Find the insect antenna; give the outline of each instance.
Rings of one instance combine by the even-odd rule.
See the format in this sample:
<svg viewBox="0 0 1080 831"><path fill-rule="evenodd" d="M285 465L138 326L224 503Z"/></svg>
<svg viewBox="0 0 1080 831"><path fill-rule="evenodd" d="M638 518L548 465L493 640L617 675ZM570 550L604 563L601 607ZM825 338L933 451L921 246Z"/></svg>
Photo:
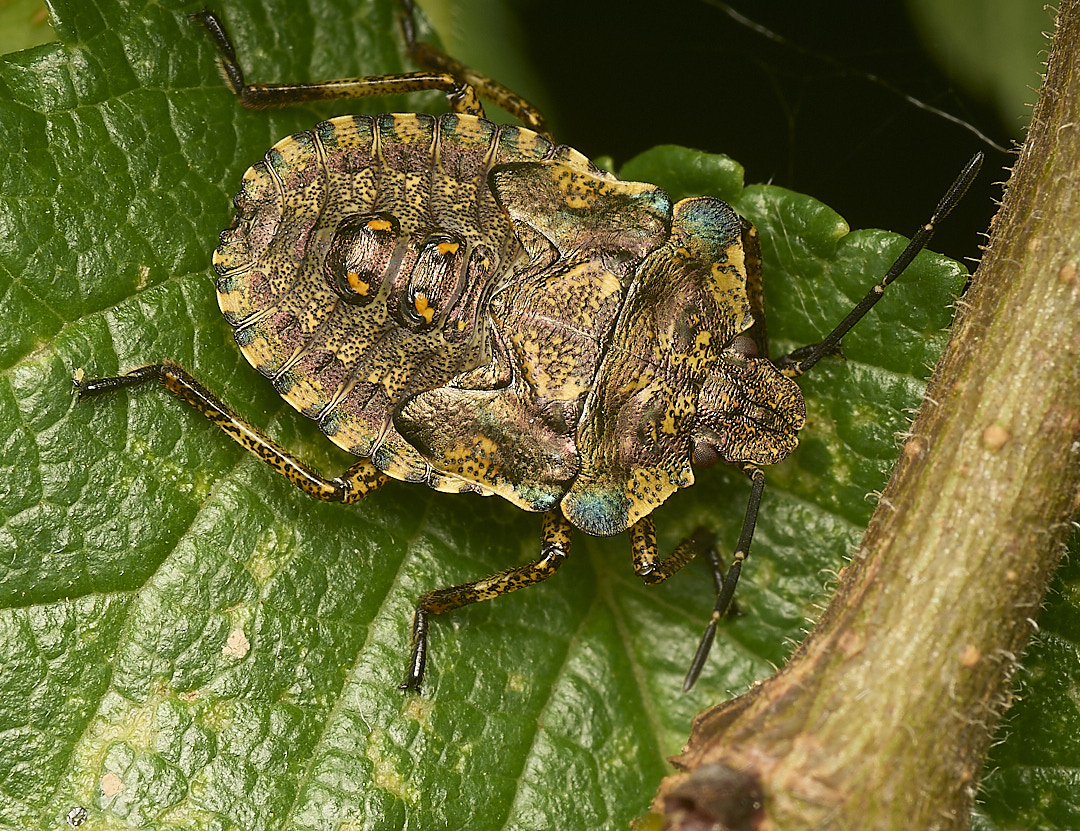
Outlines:
<svg viewBox="0 0 1080 831"><path fill-rule="evenodd" d="M798 349L776 361L777 367L788 377L795 378L806 372L824 356L838 351L841 338L880 300L889 284L902 274L912 261L927 245L938 223L945 219L962 198L977 175L984 158L980 151L973 156L940 200L929 221L920 227L902 253L894 262L883 277L851 311L838 326L821 341ZM764 473L754 464L743 464L743 471L753 483L738 544L730 567L722 577L714 552L709 552L714 564L714 579L717 584L717 599L710 619L684 680L683 691L688 691L697 680L705 664L715 637L718 623L730 608L743 563L748 555L755 528L764 486Z"/></svg>
<svg viewBox="0 0 1080 831"><path fill-rule="evenodd" d="M717 598L710 620L700 641L684 680L683 692L689 691L698 679L708 657L716 633L718 622L729 612L741 571L742 564L748 555L755 528L764 488L765 480L763 472L754 465L746 464L742 470L751 478L752 486L740 536L731 565L721 579L719 575L719 563L713 550L709 557L713 565L714 580L717 585Z"/></svg>
<svg viewBox="0 0 1080 831"><path fill-rule="evenodd" d="M824 356L837 351L842 338L882 297L887 286L903 273L920 251L926 247L939 223L945 219L962 198L977 175L984 157L982 152L978 152L970 160L939 202L929 221L918 229L904 250L891 266L883 277L851 311L838 326L820 342L802 347L777 360L777 365L786 376L794 378L803 374L818 362Z"/></svg>

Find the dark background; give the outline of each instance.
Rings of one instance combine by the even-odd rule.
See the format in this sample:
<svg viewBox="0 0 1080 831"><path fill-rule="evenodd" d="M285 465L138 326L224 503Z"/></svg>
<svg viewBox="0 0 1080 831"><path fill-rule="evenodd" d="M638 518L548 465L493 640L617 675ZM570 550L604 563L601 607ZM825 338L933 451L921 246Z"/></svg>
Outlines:
<svg viewBox="0 0 1080 831"><path fill-rule="evenodd" d="M618 164L656 143L675 143L729 155L745 166L747 182L770 182L814 196L841 213L853 228L880 227L909 235L926 220L940 196L973 153L981 149L987 156L982 174L965 201L934 238L931 247L974 267L1013 155L990 147L971 131L904 101L905 93L970 123L1004 148L1014 141L995 110L970 96L940 70L917 37L902 2L890 0L862 3L822 0L759 2L734 0L736 10L786 39L781 44L739 23L707 0L646 3L593 0L519 0L512 4L520 18L529 56L554 103L556 138L591 156L610 154Z"/></svg>

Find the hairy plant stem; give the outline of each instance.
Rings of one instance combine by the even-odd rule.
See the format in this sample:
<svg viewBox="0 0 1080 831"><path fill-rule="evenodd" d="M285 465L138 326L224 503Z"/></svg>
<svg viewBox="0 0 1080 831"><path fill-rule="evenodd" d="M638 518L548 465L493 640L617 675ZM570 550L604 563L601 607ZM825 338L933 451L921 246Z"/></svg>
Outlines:
<svg viewBox="0 0 1080 831"><path fill-rule="evenodd" d="M674 762L685 771L664 781L653 806L671 828L966 829L979 777L995 726L1009 702L1011 679L1080 504L1080 45L1080 0L1061 0L1043 89L1027 136L992 228L988 249L960 306L949 345L939 363L896 470L854 558L842 573L837 591L821 621L784 669L748 693L698 716L685 752Z"/></svg>

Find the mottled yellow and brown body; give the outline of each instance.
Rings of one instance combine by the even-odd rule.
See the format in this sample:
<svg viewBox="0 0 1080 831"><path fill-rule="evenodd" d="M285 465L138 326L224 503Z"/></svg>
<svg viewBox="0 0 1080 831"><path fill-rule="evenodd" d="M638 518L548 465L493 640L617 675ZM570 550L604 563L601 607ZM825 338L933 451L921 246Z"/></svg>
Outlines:
<svg viewBox="0 0 1080 831"><path fill-rule="evenodd" d="M897 275L891 273L828 339L780 368L767 358L760 255L755 230L725 203L709 196L673 201L656 185L618 180L569 147L554 145L543 132L543 118L522 98L414 39L410 2L404 0L403 30L410 53L428 72L299 85L247 85L221 22L210 11L194 16L214 38L225 77L244 104L256 107L435 88L447 91L452 113L337 117L279 142L243 175L234 220L214 252L219 305L245 357L289 403L359 461L338 478L323 477L236 415L187 372L170 361L79 384L82 398L156 380L309 494L328 501L354 502L392 478L445 491L498 495L528 511L544 512L541 556L532 563L471 582L429 592L420 597L413 625L413 652L403 687L418 688L424 674L428 617L547 579L569 555L572 527L597 536L631 532L634 571L649 584L664 581L702 551L710 552L719 589L715 612L686 681L696 678L748 553L765 479L759 467L780 461L794 449L805 419L802 395L792 379L829 351ZM733 565L722 577L710 534L701 530L663 559L658 551L651 513L676 491L694 483L692 465L735 464L752 480L752 491ZM497 125L484 118L477 91L520 117L529 127Z"/></svg>

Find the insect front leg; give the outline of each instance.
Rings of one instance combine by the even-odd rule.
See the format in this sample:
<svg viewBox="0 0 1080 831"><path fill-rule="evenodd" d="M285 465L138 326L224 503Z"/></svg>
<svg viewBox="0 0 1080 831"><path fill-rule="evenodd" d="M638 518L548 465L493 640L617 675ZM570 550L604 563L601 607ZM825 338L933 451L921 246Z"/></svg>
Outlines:
<svg viewBox="0 0 1080 831"><path fill-rule="evenodd" d="M712 532L702 528L697 529L692 536L682 542L666 557L661 558L655 530L655 522L651 516L644 516L629 528L634 572L647 584L652 585L663 582L680 570L700 553L714 547L716 538Z"/></svg>
<svg viewBox="0 0 1080 831"><path fill-rule="evenodd" d="M255 455L306 493L324 501L351 503L358 501L385 483L388 478L366 458L351 467L340 477L330 479L323 476L245 421L229 408L179 365L169 362L139 368L120 376L75 381L81 401L100 396L117 390L158 382L170 393L190 405L215 424L228 436Z"/></svg>
<svg viewBox="0 0 1080 831"><path fill-rule="evenodd" d="M424 677L427 652L428 616L440 614L477 602L494 598L540 582L552 576L570 554L572 526L557 509L544 514L542 529L542 557L526 565L506 570L482 579L459 585L442 588L425 593L418 600L412 627L412 651L405 678L399 687L403 690L418 690Z"/></svg>
<svg viewBox="0 0 1080 831"><path fill-rule="evenodd" d="M710 621L701 639L684 681L683 690L688 691L697 680L710 652L719 620L731 610L735 590L741 573L741 568L749 553L764 487L764 473L753 464L743 464L740 469L751 479L752 487L740 535L731 566L723 574L715 548L716 536L705 529L699 529L665 558L660 558L655 533L655 525L650 515L644 517L630 528L634 570L648 584L663 582L684 566L700 552L709 552L717 595Z"/></svg>

